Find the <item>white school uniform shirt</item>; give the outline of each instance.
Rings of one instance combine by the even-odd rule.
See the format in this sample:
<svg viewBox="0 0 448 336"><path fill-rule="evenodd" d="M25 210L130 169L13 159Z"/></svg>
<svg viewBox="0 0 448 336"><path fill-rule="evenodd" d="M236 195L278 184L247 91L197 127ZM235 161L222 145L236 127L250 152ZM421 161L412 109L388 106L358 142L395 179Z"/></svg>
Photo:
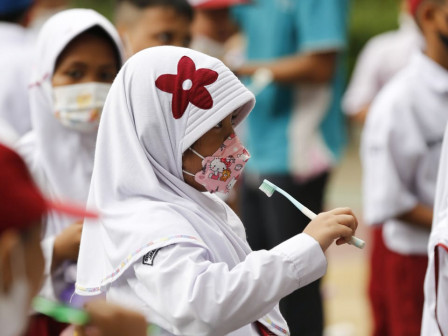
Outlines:
<svg viewBox="0 0 448 336"><path fill-rule="evenodd" d="M8 123L18 135L23 135L31 129L30 112L30 108L28 94L28 85L31 77L32 65L34 61L32 45L27 30L23 27L17 24L0 22L0 43L1 47L0 62L2 69L0 79L0 117Z"/></svg>
<svg viewBox="0 0 448 336"><path fill-rule="evenodd" d="M399 19L399 29L394 31L383 33L370 39L362 50L358 58L347 89L343 98L342 105L344 112L348 115L355 115L363 108L371 103L380 90L394 75L408 64L411 56L415 51L422 49L424 42L421 32L411 16L401 12Z"/></svg>
<svg viewBox="0 0 448 336"><path fill-rule="evenodd" d="M421 336L429 335L436 336L448 335L448 250L448 178L447 174L448 168L448 127L447 127L444 138L437 182L437 188L434 211L434 215L428 247L428 266L425 278L424 291L425 296Z"/></svg>
<svg viewBox="0 0 448 336"><path fill-rule="evenodd" d="M171 47L156 47L144 50L131 57L121 70L113 84L105 105L99 130L88 206L95 208L102 214L98 221L85 220L80 247L76 288L77 294L87 296L106 294L107 299L135 308L144 313L148 321L161 327L165 335L242 335L258 335L257 321L277 335L289 335L288 327L278 310L278 300L323 275L326 268L326 259L318 243L306 234L299 235L269 251L252 252L247 242L243 223L220 198L212 194L200 192L183 181L182 154L203 135L231 113L235 113L235 125L240 124L254 106L254 96L221 61L190 49Z"/></svg>
<svg viewBox="0 0 448 336"><path fill-rule="evenodd" d="M433 208L438 165L443 136L448 117L446 110L448 103L448 71L420 52L413 54L410 64L387 84L374 101L368 115L362 139L361 152L363 167L364 214L366 223L372 225L384 223L383 237L386 245L390 250L403 254L426 255L429 235L429 230L411 225L394 218L399 215L414 208L418 202Z"/></svg>
<svg viewBox="0 0 448 336"><path fill-rule="evenodd" d="M77 132L62 125L54 116L52 88L51 80L53 76L54 68L58 57L72 40L90 28L98 26L104 30L116 47L119 57L119 63L123 62L123 51L119 35L111 23L104 17L95 11L87 9L72 9L58 13L47 21L40 32L36 48L36 65L33 73L32 82L29 89L33 130L21 138L17 145L17 149L28 165L33 176L40 188L52 200L69 200L82 206L86 205L93 165L93 161L97 132L87 133ZM83 219L69 217L51 213L46 217L43 228L42 247L45 259L45 280L40 294L51 299L61 298L63 292L74 286L76 275L76 269L75 264L67 261L57 270L51 273L54 242L57 236L70 225Z"/></svg>

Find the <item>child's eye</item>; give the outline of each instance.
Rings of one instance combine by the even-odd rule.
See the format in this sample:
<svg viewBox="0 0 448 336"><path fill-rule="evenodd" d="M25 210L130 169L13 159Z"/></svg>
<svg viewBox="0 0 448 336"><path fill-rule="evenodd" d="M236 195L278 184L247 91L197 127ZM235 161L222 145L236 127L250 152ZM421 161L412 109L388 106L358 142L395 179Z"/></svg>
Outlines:
<svg viewBox="0 0 448 336"><path fill-rule="evenodd" d="M191 43L191 36L188 37L183 40L183 44L181 44L185 47L189 47Z"/></svg>
<svg viewBox="0 0 448 336"><path fill-rule="evenodd" d="M172 44L173 38L173 34L170 32L163 32L159 34L158 35L157 37L160 42L165 45L170 44Z"/></svg>
<svg viewBox="0 0 448 336"><path fill-rule="evenodd" d="M77 69L73 69L66 72L66 75L71 78L75 80L78 80L82 78L84 74L82 71Z"/></svg>
<svg viewBox="0 0 448 336"><path fill-rule="evenodd" d="M237 115L232 115L231 120L232 126L235 126L236 124Z"/></svg>
<svg viewBox="0 0 448 336"><path fill-rule="evenodd" d="M218 123L215 127L216 128L222 128L223 125L222 121Z"/></svg>
<svg viewBox="0 0 448 336"><path fill-rule="evenodd" d="M104 71L106 72L101 72L99 77L101 82L112 82L114 79L116 75L116 73L111 71Z"/></svg>

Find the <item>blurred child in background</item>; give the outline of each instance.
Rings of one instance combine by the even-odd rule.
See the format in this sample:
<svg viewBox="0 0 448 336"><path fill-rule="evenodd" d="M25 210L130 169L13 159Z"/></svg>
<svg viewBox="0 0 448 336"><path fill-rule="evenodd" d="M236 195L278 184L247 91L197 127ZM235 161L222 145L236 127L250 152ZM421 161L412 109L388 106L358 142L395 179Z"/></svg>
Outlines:
<svg viewBox="0 0 448 336"><path fill-rule="evenodd" d="M12 129L19 136L24 134L31 129L29 98L27 90L30 79L31 67L34 61L33 57L31 40L26 28L29 22L31 10L33 5L34 0L0 0L0 42L1 46L0 61L2 65L2 69L0 77L0 119Z"/></svg>
<svg viewBox="0 0 448 336"><path fill-rule="evenodd" d="M248 3L248 0L189 0L190 4L194 7L195 12L194 19L192 26L192 34L193 38L190 47L193 49L217 58L227 63L225 58L227 53L231 52L232 45L229 43L231 38L239 31L231 13L231 7L240 4ZM241 44L240 48L244 47Z"/></svg>
<svg viewBox="0 0 448 336"><path fill-rule="evenodd" d="M110 22L102 16L92 10L75 9L62 12L54 16L45 24L40 33L37 46L36 65L30 90L33 127L33 131L20 140L18 147L27 161L32 172L44 193L53 199L69 199L82 205L86 203L90 182L98 127L104 102L111 84L123 62L122 49L118 34ZM42 245L46 262L45 271L45 279L41 294L47 297L68 302L73 292L76 273L76 263L82 227L82 218L61 217L56 214L49 214L43 224Z"/></svg>
<svg viewBox="0 0 448 336"><path fill-rule="evenodd" d="M425 41L424 52L416 52L407 66L388 82L375 99L368 113L362 141L362 157L364 173L364 215L368 225L383 224L383 237L386 249L383 261L384 283L386 294L383 308L387 314L384 329L380 335L407 336L420 335L421 320L423 305L423 284L427 263L427 245L432 222L437 172L443 135L448 118L446 107L448 103L448 23L446 18L448 7L445 0L411 0L410 9L422 31Z"/></svg>
<svg viewBox="0 0 448 336"><path fill-rule="evenodd" d="M2 219L0 223L0 323L1 327L0 334L4 336L20 336L26 329L31 300L39 291L41 284L45 263L40 245L41 237L41 222L43 217L51 211L56 211L63 215L76 215L81 218L85 215L83 211L68 205L55 204L44 199L42 195L35 185L23 161L17 154L7 147L0 145L0 190L0 215ZM92 302L85 307L91 319L84 335L107 336L146 336L146 321L140 314L102 302ZM50 335L60 335L56 331Z"/></svg>
<svg viewBox="0 0 448 336"><path fill-rule="evenodd" d="M348 4L346 0L279 1L259 0L250 5L238 6L235 15L247 39L247 63L236 69L238 75L255 77L262 72L269 73L274 82L257 95L257 104L247 121L248 145L252 155L245 174L242 198L242 217L247 229L248 240L253 250L268 249L302 231L309 220L281 197L266 198L258 189L265 177L298 199L315 212L322 212L324 194L330 172L341 155L345 137L340 102L344 81L344 73L342 53L346 45L346 29ZM285 298L280 303L281 310L288 322L292 335L322 335L324 321L320 285L317 281Z"/></svg>
<svg viewBox="0 0 448 336"><path fill-rule="evenodd" d="M382 87L400 70L408 64L414 52L423 48L423 37L412 16L409 12L408 0L402 0L400 4L399 29L381 34L370 39L363 48L359 56L348 87L343 98L343 111L356 122L363 125L371 103ZM377 336L387 335L387 326L388 314L385 308L385 302L387 295L385 283L386 279L384 269L384 258L386 254L386 250L382 236L382 225L373 226L371 232L372 237L370 253L370 270L368 288L368 292L373 318L373 330L372 335Z"/></svg>
<svg viewBox="0 0 448 336"><path fill-rule="evenodd" d="M193 18L193 10L186 0L117 0L115 19L115 23L118 31L124 43L127 57L131 56L139 51L150 47L166 45L171 45L185 47L189 46L191 39L191 25Z"/></svg>

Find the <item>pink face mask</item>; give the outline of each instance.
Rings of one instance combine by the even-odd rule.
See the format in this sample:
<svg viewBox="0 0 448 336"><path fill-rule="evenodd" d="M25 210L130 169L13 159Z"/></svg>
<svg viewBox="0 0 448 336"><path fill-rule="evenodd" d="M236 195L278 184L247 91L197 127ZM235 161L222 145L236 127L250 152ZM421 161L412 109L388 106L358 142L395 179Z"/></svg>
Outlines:
<svg viewBox="0 0 448 336"><path fill-rule="evenodd" d="M241 143L236 135L232 134L224 142L212 156L204 157L192 148L188 148L198 156L203 159L202 164L203 168L195 174L190 173L184 170L183 172L195 178L195 181L202 185L211 193L217 192L228 193L233 187L240 176L246 163L250 159L250 154Z"/></svg>

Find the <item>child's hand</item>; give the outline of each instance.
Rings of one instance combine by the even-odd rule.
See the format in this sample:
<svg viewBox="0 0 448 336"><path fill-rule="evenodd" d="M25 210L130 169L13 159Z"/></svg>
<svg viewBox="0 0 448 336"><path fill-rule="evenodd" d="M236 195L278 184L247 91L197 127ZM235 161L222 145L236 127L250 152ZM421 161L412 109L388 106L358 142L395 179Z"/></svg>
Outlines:
<svg viewBox="0 0 448 336"><path fill-rule="evenodd" d="M89 313L91 320L88 326L84 327L79 327L77 331L79 336L146 336L147 323L143 315L141 314L107 302L99 300L90 302L85 305L85 310Z"/></svg>
<svg viewBox="0 0 448 336"><path fill-rule="evenodd" d="M349 242L350 238L354 235L358 225L357 220L350 208L337 208L330 211L321 213L313 220L307 226L303 232L306 233L318 241L323 251L325 251L332 243L337 238L336 244L339 245Z"/></svg>
<svg viewBox="0 0 448 336"><path fill-rule="evenodd" d="M72 224L62 231L56 238L54 244L53 250L53 254L52 269L56 269L60 264L66 260L77 261L78 256L81 237L82 229L83 225L81 220Z"/></svg>

